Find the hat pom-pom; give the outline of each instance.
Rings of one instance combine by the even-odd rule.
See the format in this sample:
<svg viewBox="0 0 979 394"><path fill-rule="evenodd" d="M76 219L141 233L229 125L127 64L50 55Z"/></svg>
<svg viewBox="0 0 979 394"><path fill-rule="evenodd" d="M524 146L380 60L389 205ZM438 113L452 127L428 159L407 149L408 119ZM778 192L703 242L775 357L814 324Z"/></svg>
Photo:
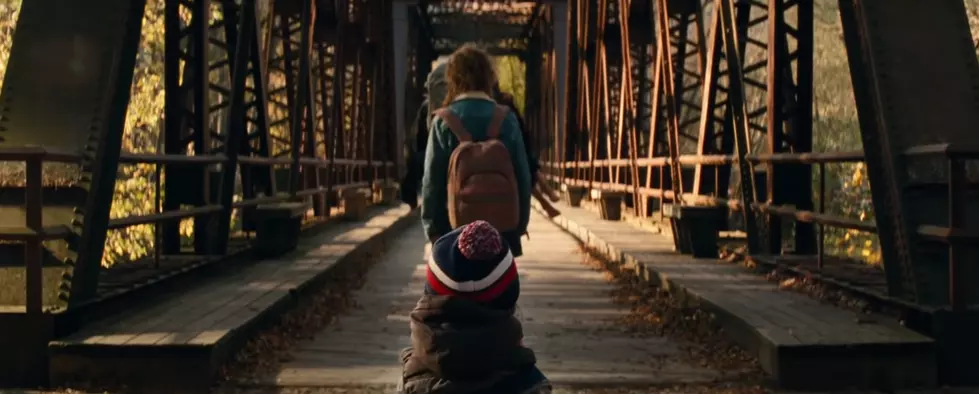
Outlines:
<svg viewBox="0 0 979 394"><path fill-rule="evenodd" d="M458 248L463 255L468 259L479 260L488 260L500 254L504 248L501 236L497 230L489 223L485 221L479 220L466 225L458 237Z"/></svg>

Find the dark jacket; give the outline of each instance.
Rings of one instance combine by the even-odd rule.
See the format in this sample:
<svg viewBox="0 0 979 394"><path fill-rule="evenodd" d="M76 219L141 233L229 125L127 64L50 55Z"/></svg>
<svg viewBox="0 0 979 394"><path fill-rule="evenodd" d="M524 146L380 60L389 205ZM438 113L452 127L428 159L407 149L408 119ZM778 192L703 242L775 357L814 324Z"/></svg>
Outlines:
<svg viewBox="0 0 979 394"><path fill-rule="evenodd" d="M439 118L434 118L432 124L427 145L422 186L422 198L421 217L427 238L433 240L452 231L448 211L448 165L451 154L459 142L443 121ZM521 236L526 232L530 217L531 179L527 156L519 153L526 151L521 131L515 115L511 113L504 120L500 130L499 139L507 148L511 154L519 194L520 208L518 229L501 233L510 247L514 256L522 256ZM487 129L497 106L496 102L484 94L465 94L448 106L461 120L465 129L471 133L474 140L479 141L486 139Z"/></svg>
<svg viewBox="0 0 979 394"><path fill-rule="evenodd" d="M420 153L425 151L428 134L427 126L429 114L428 106L428 100L423 101L416 114L414 121L409 129L409 134L405 141L406 174L401 183L401 200L414 209L418 204L419 185L422 179L422 175L424 170L424 156Z"/></svg>
<svg viewBox="0 0 979 394"><path fill-rule="evenodd" d="M494 310L466 298L426 295L421 298L410 315L411 339L412 346L402 352L403 371L401 392L405 394L433 394L480 393L489 392L515 377L531 376L531 380L520 386L533 388L548 384L536 368L536 359L533 351L522 346L522 326L514 316L512 310Z"/></svg>
<svg viewBox="0 0 979 394"><path fill-rule="evenodd" d="M528 165L531 176L531 183L533 186L537 182L540 165L538 156L534 145L534 141L518 109L515 104L513 96L506 93L499 93L497 100L500 104L507 106L516 117L524 140L526 154L528 158Z"/></svg>

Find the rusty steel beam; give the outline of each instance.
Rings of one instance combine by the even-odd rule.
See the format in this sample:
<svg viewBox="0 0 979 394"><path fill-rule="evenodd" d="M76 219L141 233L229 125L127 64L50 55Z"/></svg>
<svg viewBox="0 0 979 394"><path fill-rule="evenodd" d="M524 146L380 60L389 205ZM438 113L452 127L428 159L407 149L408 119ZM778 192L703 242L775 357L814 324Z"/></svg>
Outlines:
<svg viewBox="0 0 979 394"><path fill-rule="evenodd" d="M211 0L196 0L188 3L166 3L165 16L166 47L165 66L165 90L170 93L166 95L164 148L166 154L181 155L203 155L213 153L212 136L216 133L212 128L210 112L217 103L211 101L211 87L209 79L209 69L213 63L210 59L210 28ZM184 205L199 207L211 205L213 199L211 191L211 169L205 167L167 166L163 170L168 179L182 179L181 183L174 182L164 183L163 209L167 211L178 209ZM180 242L179 222L169 222L162 225L162 246L164 254L180 254ZM209 216L194 217L194 252L200 254L208 254ZM184 35L181 13L186 8L192 17ZM181 67L185 70L181 78Z"/></svg>
<svg viewBox="0 0 979 394"><path fill-rule="evenodd" d="M918 157L895 151L894 145L911 149L934 138L930 133L911 138L894 125L915 124L919 112L897 112L881 103L914 101L902 95L883 97L880 88L898 91L892 81L879 86L875 82L890 65L871 55L890 39L870 33L887 27L872 23L871 18L905 18L905 13L885 15L876 3L841 2L841 8L873 188L874 202L885 223L829 215L813 207L812 165L863 160L863 153L812 153L813 27L813 4L793 1L707 0L701 2L654 0L608 0L600 2L572 1L568 8L568 67L563 131L528 111L536 127L550 127L553 147L545 150L547 178L565 185L630 193L633 215L649 218L663 202L714 201L737 211L751 254L824 254L822 229L818 238L815 229L833 226L881 233L888 282L892 295L930 305L947 303L960 310L974 303L975 294L962 290L976 271L951 261L952 268L924 262L923 250L959 259L968 253L953 241L967 238L952 227L966 227L960 219L949 218L946 230L935 230L946 223L932 223L901 210L925 189L901 189L911 176L900 171ZM968 205L962 195L961 158L946 152L949 191L929 193L935 204L959 212ZM532 41L531 51L545 54L529 60L528 79L550 79L549 48L540 41ZM546 81L528 97L529 103L546 107ZM959 7L927 10L934 20L959 15ZM911 245L910 239L940 240L938 247ZM782 229L782 218L795 219L794 232ZM953 127L948 138L965 135ZM912 120L880 124L889 118ZM973 68L973 55L965 65ZM765 22L768 29L753 28ZM701 159L688 160L692 153ZM954 35L943 30L935 34Z"/></svg>
<svg viewBox="0 0 979 394"><path fill-rule="evenodd" d="M327 216L326 196L341 187L368 187L373 182L394 180L394 127L390 122L393 106L385 103L393 90L393 65L390 23L378 23L392 18L389 5L360 1L349 7L351 14L332 24L326 11L318 24L313 1L279 2L280 9L267 10L253 1L220 1L222 18L213 21L210 0L187 3L166 3L166 52L165 57L166 121L164 151L159 154L120 154L111 163L142 163L160 166L169 178L160 185L167 193L161 212L108 219L102 230L94 229L81 239L85 258L96 262L80 267L62 284L69 308L84 304L98 293L99 257L92 253L96 231L104 239L106 231L144 224L161 225L156 258L182 253L178 222L183 219L195 220L194 253L202 258L227 253L231 232L230 223L236 211L246 219L248 210L260 204L280 202L287 199L318 200L316 215ZM85 153L45 151L37 154L8 149L0 152L4 159L19 155L31 162L29 175L36 177L33 166L44 160L77 163L87 161ZM274 168L289 185L290 197L277 196ZM38 229L34 237L72 238L71 234ZM119 71L119 78L131 77L132 66ZM189 25L180 16L185 6L190 13ZM106 192L104 201L111 201L111 192ZM247 219L241 229L249 231Z"/></svg>
<svg viewBox="0 0 979 394"><path fill-rule="evenodd" d="M903 1L899 9L888 9L879 1L860 2L839 1L850 68L875 211L880 227L881 249L891 295L902 299L961 312L979 304L979 291L973 291L979 279L979 269L963 261L974 261L979 252L967 242L952 243L957 252L949 251L946 244L924 240L918 232L922 225L964 230L975 221L976 199L963 198L964 189L955 188L958 156L953 151L974 149L978 79L979 71L965 6L960 3L950 3L938 8ZM932 26L925 35L911 35L898 26L912 22ZM921 154L920 147L943 143L956 148L938 154ZM927 64L917 62L905 63L899 59L927 59ZM924 68L930 71L912 79L902 77L919 74ZM927 45L911 43L910 39L919 40ZM966 220L952 220L952 215Z"/></svg>
<svg viewBox="0 0 979 394"><path fill-rule="evenodd" d="M681 2L661 0L621 0L602 3L578 1L569 6L569 61L566 132L553 137L563 146L563 154L549 153L553 161L547 168L557 182L582 184L594 189L609 188L631 193L631 211L639 217L650 217L664 203L689 196L750 202L738 205L743 229L747 230L753 252L781 253L783 235L773 212L753 207L757 198L772 206L794 206L803 211L813 211L810 167L800 162L764 161L756 165L770 175L761 178L749 162L749 152L806 155L811 151L812 19L811 4L800 5L793 1L709 0L701 2ZM794 236L795 253L812 254L817 248L812 224L798 223ZM733 155L738 161L701 162L692 167L683 157L687 155ZM737 168L738 190L729 195L730 173ZM743 56L747 50L763 50L763 58ZM800 44L791 53L785 43L790 37ZM745 101L743 97L768 96L767 102ZM767 34L751 28L762 23L770 25ZM788 191L772 186L796 181ZM661 190L654 199L647 190ZM630 163L612 166L611 161ZM786 15L798 15L787 22ZM670 165L654 165L659 160Z"/></svg>

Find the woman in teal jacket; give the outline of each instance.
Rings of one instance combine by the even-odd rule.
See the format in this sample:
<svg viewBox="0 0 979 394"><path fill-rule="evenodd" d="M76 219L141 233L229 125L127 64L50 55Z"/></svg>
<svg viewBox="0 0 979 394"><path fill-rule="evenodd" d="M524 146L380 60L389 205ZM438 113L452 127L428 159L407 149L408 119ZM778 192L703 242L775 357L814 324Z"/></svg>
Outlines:
<svg viewBox="0 0 979 394"><path fill-rule="evenodd" d="M492 59L483 51L471 45L465 45L452 54L446 67L447 92L444 105L457 115L475 140L483 140L497 104L492 97L496 76ZM422 190L422 202L421 215L426 235L433 241L453 230L449 224L447 191L449 159L459 142L442 119L434 118L432 124L426 149ZM501 127L499 137L510 153L517 182L520 205L520 224L516 230L502 234L509 245L514 256L522 255L521 237L526 231L530 216L531 176L525 146L516 116L511 111L506 117Z"/></svg>

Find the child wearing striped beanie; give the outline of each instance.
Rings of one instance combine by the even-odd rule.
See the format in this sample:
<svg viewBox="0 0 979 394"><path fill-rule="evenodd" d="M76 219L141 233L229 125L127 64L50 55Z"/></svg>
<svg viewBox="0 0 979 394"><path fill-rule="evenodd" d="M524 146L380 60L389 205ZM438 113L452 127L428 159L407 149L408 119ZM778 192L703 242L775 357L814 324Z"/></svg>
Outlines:
<svg viewBox="0 0 979 394"><path fill-rule="evenodd" d="M551 389L548 381L537 368L534 352L522 344L522 326L514 315L520 289L516 263L505 241L494 227L485 221L477 221L450 232L433 243L431 257L426 266L425 293L410 315L412 346L402 351L403 375L399 393L407 394L440 392L453 386L465 392L510 393L547 393Z"/></svg>
<svg viewBox="0 0 979 394"><path fill-rule="evenodd" d="M433 244L431 257L427 264L426 275L425 294L460 297L476 301L494 309L505 310L514 310L520 291L517 268L513 255L498 231L486 221L476 221L442 237Z"/></svg>

